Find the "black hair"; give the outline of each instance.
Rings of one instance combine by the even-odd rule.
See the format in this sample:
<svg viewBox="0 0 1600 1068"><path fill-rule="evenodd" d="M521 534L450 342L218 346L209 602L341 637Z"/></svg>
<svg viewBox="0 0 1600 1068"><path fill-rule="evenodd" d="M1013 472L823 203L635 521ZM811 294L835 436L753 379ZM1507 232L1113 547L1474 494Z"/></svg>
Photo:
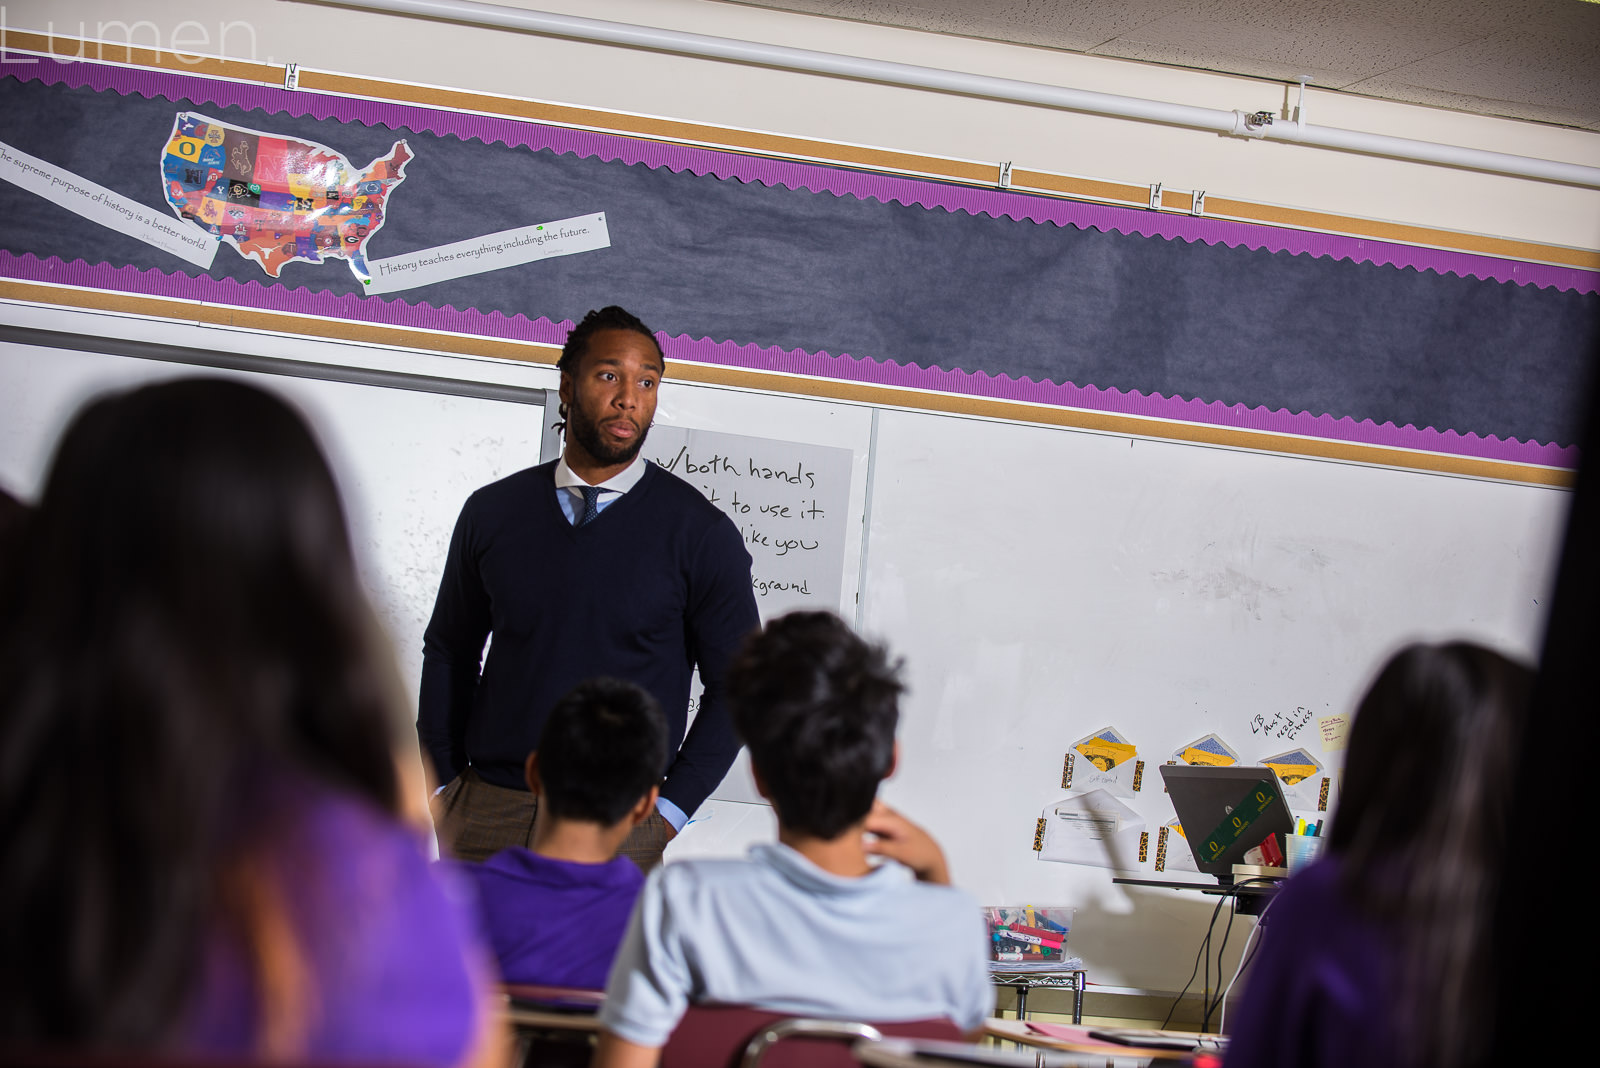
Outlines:
<svg viewBox="0 0 1600 1068"><path fill-rule="evenodd" d="M556 818L593 822L609 827L619 822L662 778L668 760L666 723L656 699L636 684L601 676L581 683L560 699L547 718L538 743L541 807Z"/></svg>
<svg viewBox="0 0 1600 1068"><path fill-rule="evenodd" d="M1485 648L1466 643L1407 646L1389 660L1361 702L1350 735L1340 802L1330 830L1327 849L1341 861L1341 891L1354 907L1391 928L1401 949L1396 1006L1401 1064L1467 1064L1484 1054L1492 1018L1492 921L1508 834L1520 722L1528 708L1534 676L1532 670Z"/></svg>
<svg viewBox="0 0 1600 1068"><path fill-rule="evenodd" d="M13 529L20 528L31 509L5 489L0 486L0 539L10 536Z"/></svg>
<svg viewBox="0 0 1600 1068"><path fill-rule="evenodd" d="M891 663L884 647L865 641L837 616L828 612L793 612L772 621L749 637L727 671L726 690L730 714L772 801L780 824L792 831L832 840L869 814L880 782L892 771L899 696L903 690L897 662Z"/></svg>
<svg viewBox="0 0 1600 1068"><path fill-rule="evenodd" d="M31 508L0 486L0 611L9 613L15 610L7 602L7 576L16 569L15 559L22 536L23 529L31 514Z"/></svg>
<svg viewBox="0 0 1600 1068"><path fill-rule="evenodd" d="M392 661L360 588L335 483L304 419L273 395L234 382L191 378L93 401L78 413L61 439L37 510L24 529L12 612L0 624L0 910L8 918L0 960L0 1035L15 1041L80 1043L136 1050L173 1041L203 964L204 946L220 930L236 930L261 969L283 960L281 894L264 863L294 817L253 787L284 777L326 783L390 812L399 811L395 747L400 720ZM263 973L262 1028L274 1026L271 979Z"/></svg>
<svg viewBox="0 0 1600 1068"><path fill-rule="evenodd" d="M610 305L597 310L590 310L569 333L557 363L557 369L563 373L575 373L588 349L590 340L595 333L605 330L622 330L634 332L648 338L654 346L664 369L665 359L660 344L652 330L637 317L619 306ZM561 419L566 420L566 405L563 401L559 409Z"/></svg>

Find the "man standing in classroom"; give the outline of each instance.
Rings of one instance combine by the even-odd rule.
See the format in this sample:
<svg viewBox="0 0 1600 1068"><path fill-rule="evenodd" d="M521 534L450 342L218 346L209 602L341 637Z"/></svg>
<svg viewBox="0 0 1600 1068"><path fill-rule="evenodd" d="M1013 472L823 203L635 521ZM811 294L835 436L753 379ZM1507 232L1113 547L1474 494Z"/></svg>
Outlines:
<svg viewBox="0 0 1600 1068"><path fill-rule="evenodd" d="M585 679L606 674L636 683L655 696L668 720L671 760L654 814L636 829L620 850L647 871L729 768L738 748L722 699L724 669L745 636L758 626L749 555L733 522L693 487L639 455L655 411L665 358L650 328L618 306L589 312L570 333L558 363L566 444L561 459L519 472L472 493L457 520L433 614L426 631L417 731L443 787L433 804L441 851L461 859L481 860L509 845L531 845L538 800L527 790L522 771L550 709L564 693ZM698 665L704 693L692 727L686 732L691 675Z"/></svg>

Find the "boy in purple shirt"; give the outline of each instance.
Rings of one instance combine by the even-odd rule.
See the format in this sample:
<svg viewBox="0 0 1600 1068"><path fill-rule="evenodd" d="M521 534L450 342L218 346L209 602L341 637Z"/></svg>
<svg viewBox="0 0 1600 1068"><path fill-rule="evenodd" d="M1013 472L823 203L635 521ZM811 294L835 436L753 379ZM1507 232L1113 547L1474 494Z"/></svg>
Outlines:
<svg viewBox="0 0 1600 1068"><path fill-rule="evenodd" d="M485 937L498 957L505 982L601 989L644 879L638 866L616 852L631 830L653 812L667 758L666 725L656 701L639 686L613 679L595 678L578 685L558 702L544 725L538 748L527 757L524 775L539 804L531 848L507 847L482 863L458 865L477 886Z"/></svg>

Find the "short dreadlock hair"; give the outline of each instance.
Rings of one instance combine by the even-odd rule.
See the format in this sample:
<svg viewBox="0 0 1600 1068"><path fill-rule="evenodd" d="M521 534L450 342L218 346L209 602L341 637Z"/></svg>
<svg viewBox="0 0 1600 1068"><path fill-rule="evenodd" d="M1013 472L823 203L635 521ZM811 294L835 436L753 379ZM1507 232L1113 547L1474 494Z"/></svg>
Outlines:
<svg viewBox="0 0 1600 1068"><path fill-rule="evenodd" d="M596 310L590 310L569 334L556 367L561 373L574 373L588 349L590 338L601 330L625 330L637 333L651 340L664 368L665 358L653 331L637 317L619 306L612 305ZM566 415L566 406L563 402L560 406L560 418L564 422Z"/></svg>

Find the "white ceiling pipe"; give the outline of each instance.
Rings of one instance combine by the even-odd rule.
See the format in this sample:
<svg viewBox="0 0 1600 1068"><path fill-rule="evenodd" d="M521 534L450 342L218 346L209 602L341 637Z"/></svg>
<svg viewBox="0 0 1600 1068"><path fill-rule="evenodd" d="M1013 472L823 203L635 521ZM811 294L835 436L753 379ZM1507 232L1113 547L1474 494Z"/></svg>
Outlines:
<svg viewBox="0 0 1600 1068"><path fill-rule="evenodd" d="M1576 164L1351 130L1294 123L1274 123L1265 128L1263 138L1401 159L1600 188L1600 168Z"/></svg>
<svg viewBox="0 0 1600 1068"><path fill-rule="evenodd" d="M1159 123L1266 140L1274 140L1591 187L1600 188L1600 168L1398 137L1298 123L1247 124L1244 112L1227 111L823 52L460 0L312 0L337 6L484 26L898 85Z"/></svg>

